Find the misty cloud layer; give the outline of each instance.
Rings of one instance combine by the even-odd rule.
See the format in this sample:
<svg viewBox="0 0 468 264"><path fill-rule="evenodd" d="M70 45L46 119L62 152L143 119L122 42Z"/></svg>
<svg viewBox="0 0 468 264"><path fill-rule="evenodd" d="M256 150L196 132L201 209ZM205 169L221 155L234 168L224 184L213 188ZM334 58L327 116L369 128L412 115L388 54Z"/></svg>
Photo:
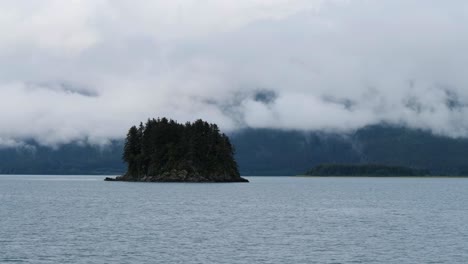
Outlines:
<svg viewBox="0 0 468 264"><path fill-rule="evenodd" d="M104 143L108 140L122 138L129 126L151 117L167 116L183 122L200 118L219 123L225 131L248 127L348 132L365 126L383 122L428 130L436 134L457 137L468 137L468 2L460 0L447 1L431 0L292 0L206 0L139 1L121 0L42 0L0 1L0 146L19 146L23 141L33 139L47 146L74 141Z"/></svg>

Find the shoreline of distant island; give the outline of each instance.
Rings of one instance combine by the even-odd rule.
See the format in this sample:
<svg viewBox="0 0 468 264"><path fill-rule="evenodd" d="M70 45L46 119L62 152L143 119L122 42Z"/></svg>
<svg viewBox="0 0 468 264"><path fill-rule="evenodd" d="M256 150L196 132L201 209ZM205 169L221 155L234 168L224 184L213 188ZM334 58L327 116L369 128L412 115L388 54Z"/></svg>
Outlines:
<svg viewBox="0 0 468 264"><path fill-rule="evenodd" d="M297 176L312 177L435 177L433 176L444 177L441 175L433 175L429 170L412 168L401 166L393 166L377 164L322 164L315 167L301 175ZM444 176L449 177L451 176Z"/></svg>

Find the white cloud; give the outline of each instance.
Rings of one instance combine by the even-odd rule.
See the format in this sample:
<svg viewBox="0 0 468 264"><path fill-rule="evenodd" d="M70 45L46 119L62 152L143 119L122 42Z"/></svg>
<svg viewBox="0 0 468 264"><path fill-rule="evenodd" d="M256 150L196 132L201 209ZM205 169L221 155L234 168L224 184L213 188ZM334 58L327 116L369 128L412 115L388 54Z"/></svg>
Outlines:
<svg viewBox="0 0 468 264"><path fill-rule="evenodd" d="M98 39L97 33L90 20L96 15L99 0L94 1L84 0L78 0L62 1L58 0L38 1L21 1L2 1L0 4L0 27L2 34L0 37L0 54L6 52L10 53L18 52L18 49L33 49L35 51L60 55L73 55L97 43Z"/></svg>
<svg viewBox="0 0 468 264"><path fill-rule="evenodd" d="M291 129L347 131L382 122L403 124L409 127L426 129L438 134L453 136L468 136L468 79L467 75L468 53L464 52L468 43L468 5L465 1L405 0L332 0L312 1L216 0L201 1L189 0L159 1L100 0L44 1L19 0L0 2L0 132L0 146L32 138L50 146L75 140L87 140L96 144L122 137L129 126L149 117L167 116L182 121L204 118L217 123L227 130L248 126ZM261 99L264 92L275 96L267 100Z"/></svg>

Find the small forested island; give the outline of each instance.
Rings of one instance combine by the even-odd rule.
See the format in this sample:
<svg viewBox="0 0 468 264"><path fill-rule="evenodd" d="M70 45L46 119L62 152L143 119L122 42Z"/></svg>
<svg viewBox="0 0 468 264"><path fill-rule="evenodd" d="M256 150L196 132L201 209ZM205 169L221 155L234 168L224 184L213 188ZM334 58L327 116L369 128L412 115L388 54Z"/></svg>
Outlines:
<svg viewBox="0 0 468 264"><path fill-rule="evenodd" d="M123 159L128 165L127 173L116 178L106 178L107 181L167 182L249 182L240 176L238 166L234 158L234 150L228 137L220 131L216 124L210 124L202 120L181 124L166 118L148 120L145 124L140 123L139 127L133 126L128 132L124 147Z"/></svg>
<svg viewBox="0 0 468 264"><path fill-rule="evenodd" d="M323 164L319 165L305 173L305 176L353 176L376 177L387 177L424 176L428 176L430 175L429 171L399 166L392 166L369 164L360 165L342 164Z"/></svg>

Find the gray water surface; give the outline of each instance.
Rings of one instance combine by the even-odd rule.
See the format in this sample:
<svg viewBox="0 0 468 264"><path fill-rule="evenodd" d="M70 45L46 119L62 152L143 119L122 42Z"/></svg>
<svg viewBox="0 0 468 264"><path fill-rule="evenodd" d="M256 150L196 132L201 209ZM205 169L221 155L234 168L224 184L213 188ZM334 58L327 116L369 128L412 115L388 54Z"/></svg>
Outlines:
<svg viewBox="0 0 468 264"><path fill-rule="evenodd" d="M0 176L0 263L253 263L468 263L468 179L452 178L337 178L249 177L251 183L215 184L177 184L103 182L104 177L84 176Z"/></svg>

